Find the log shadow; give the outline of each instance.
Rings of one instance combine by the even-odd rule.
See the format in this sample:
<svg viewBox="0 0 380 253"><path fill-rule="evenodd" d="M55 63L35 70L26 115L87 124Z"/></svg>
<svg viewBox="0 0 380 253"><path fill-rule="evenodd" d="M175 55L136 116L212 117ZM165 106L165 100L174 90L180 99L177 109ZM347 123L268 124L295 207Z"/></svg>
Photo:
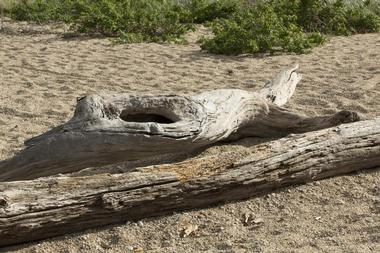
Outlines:
<svg viewBox="0 0 380 253"><path fill-rule="evenodd" d="M223 141L193 150L194 151L180 153L170 154L166 154L145 159L132 161L128 161L117 163L96 167L91 167L80 170L79 171L63 175L73 177L82 176L86 176L105 173L114 174L126 173L139 171L145 167L166 164L180 163L197 157L202 155L206 151L211 148L216 147L225 147L232 150L234 146L240 146L246 148L252 148L255 146L268 142L272 141L280 138L268 138L248 137L250 138L245 138L234 141Z"/></svg>
<svg viewBox="0 0 380 253"><path fill-rule="evenodd" d="M93 167L86 168L73 173L65 174L65 176L75 177L80 176L86 176L105 173L114 174L126 173L140 171L140 169L149 166L177 163L183 162L187 160L195 157L199 155L211 146L203 147L190 152L186 152L173 154L166 154L158 156L150 157L150 158L132 161L128 161L106 165L105 166Z"/></svg>
<svg viewBox="0 0 380 253"><path fill-rule="evenodd" d="M380 172L380 167L374 166L376 167L370 168L368 168L357 170L347 174L348 175L358 175L363 174L367 175L368 174L372 174L378 172Z"/></svg>

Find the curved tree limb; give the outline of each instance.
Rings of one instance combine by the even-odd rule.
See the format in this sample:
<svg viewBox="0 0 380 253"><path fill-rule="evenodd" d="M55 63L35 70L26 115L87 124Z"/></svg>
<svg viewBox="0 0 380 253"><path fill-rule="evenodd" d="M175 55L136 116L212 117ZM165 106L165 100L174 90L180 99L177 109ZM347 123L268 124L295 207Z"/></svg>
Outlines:
<svg viewBox="0 0 380 253"><path fill-rule="evenodd" d="M224 140L233 140L246 137L282 137L292 133L299 133L316 130L359 120L357 114L349 111L343 111L334 115L322 117L307 117L280 107L287 102L294 92L295 88L301 77L296 71L299 66L295 66L283 71L278 75L259 92L249 92L241 90L225 89L206 92L192 96L162 95L134 95L130 94L98 95L87 96L79 100L74 116L70 121L26 142L27 148L12 158L0 163L0 181L7 181L29 179L61 173L67 173L93 166L100 166L120 162L138 160L163 155L187 152Z"/></svg>

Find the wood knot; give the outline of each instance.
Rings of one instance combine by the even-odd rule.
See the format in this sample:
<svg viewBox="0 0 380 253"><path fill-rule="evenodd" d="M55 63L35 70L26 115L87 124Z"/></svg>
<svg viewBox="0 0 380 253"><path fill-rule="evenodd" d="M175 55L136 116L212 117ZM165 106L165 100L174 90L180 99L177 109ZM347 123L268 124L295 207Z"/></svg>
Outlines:
<svg viewBox="0 0 380 253"><path fill-rule="evenodd" d="M0 197L0 208L3 208L7 206L8 204L7 199L4 197Z"/></svg>

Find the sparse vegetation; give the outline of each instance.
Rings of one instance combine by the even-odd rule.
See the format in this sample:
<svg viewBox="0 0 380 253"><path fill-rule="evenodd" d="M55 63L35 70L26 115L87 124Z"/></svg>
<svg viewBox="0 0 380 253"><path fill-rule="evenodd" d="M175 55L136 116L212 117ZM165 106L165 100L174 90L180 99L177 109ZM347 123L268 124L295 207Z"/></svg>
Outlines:
<svg viewBox="0 0 380 253"><path fill-rule="evenodd" d="M302 28L296 25L296 16L282 14L281 16L270 4L262 3L251 7L237 13L229 19L220 19L210 23L215 37L210 38L205 38L201 40L202 48L214 53L227 54L253 53L262 52L284 51L300 53L319 44L323 43L324 37L318 33L312 33L308 34L303 32Z"/></svg>
<svg viewBox="0 0 380 253"><path fill-rule="evenodd" d="M323 43L326 39L325 35L348 35L358 33L376 32L380 30L380 1L376 0L356 1L330 0L262 0L254 1L234 0L21 0L16 3L8 6L6 14L17 20L25 20L39 22L59 21L70 24L73 31L84 33L96 33L108 36L117 37L119 42L129 43L140 42L183 42L183 35L188 31L194 28L194 23L202 23L212 27L213 36L201 39L201 47L209 52L221 54L233 54L283 51L288 52L303 53L314 47Z"/></svg>
<svg viewBox="0 0 380 253"><path fill-rule="evenodd" d="M380 2L369 1L354 4L341 0L330 1L320 0L268 0L266 1L257 1L256 4L247 6L227 19L222 19L214 20L211 24L214 35L212 38L204 38L202 41L202 48L213 53L228 54L232 54L283 51L299 53L305 52L311 48L321 44L327 39L324 34L331 35L348 35L358 33L377 32L380 28L380 16L371 10L376 6L380 6Z"/></svg>
<svg viewBox="0 0 380 253"><path fill-rule="evenodd" d="M108 36L119 37L119 40L127 43L142 42L160 42L180 40L182 35L192 28L192 25L180 22L183 14L181 7L171 0L35 0L33 1L24 1L17 4L10 9L9 13L11 17L17 20L27 20L41 23L53 20L60 21L70 24L73 31L92 34L97 33Z"/></svg>
<svg viewBox="0 0 380 253"><path fill-rule="evenodd" d="M197 24L203 23L214 20L218 18L228 18L235 13L241 10L242 6L244 6L245 0L181 0L177 2L181 8L183 12L183 21L188 22L195 23L199 23Z"/></svg>

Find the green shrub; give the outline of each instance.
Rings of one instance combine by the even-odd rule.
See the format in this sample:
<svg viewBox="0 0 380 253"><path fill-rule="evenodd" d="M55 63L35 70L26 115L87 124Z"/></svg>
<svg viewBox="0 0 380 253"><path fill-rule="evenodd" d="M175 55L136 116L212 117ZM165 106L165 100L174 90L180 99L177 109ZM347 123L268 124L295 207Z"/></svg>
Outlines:
<svg viewBox="0 0 380 253"><path fill-rule="evenodd" d="M376 0L372 0L362 1L358 0L354 1L342 0L269 0L265 2L272 6L277 14L283 17L288 16L296 17L296 23L306 32L317 32L334 35L346 35L365 32L377 32L380 28L380 22L378 10L380 10L380 1Z"/></svg>
<svg viewBox="0 0 380 253"><path fill-rule="evenodd" d="M223 20L219 19L212 21L211 25L214 37L201 39L201 47L209 52L221 54L232 54L266 52L272 53L276 51L282 51L300 53L306 52L310 49L325 42L325 37L321 34L342 35L346 35L358 33L375 32L380 30L380 17L368 7L371 3L351 4L345 1L339 0L334 1L316 0L268 0L266 1L259 1L255 4L250 6L246 6L235 12L227 19Z"/></svg>
<svg viewBox="0 0 380 253"><path fill-rule="evenodd" d="M163 0L125 0L121 1L109 0L92 0L90 4L86 4L75 7L81 10L80 15L75 18L75 26L78 31L87 33L96 32L107 35L121 36L125 42L138 42L142 41L153 42L171 41L179 38L191 28L191 25L180 23L181 16L173 7L171 1Z"/></svg>
<svg viewBox="0 0 380 253"><path fill-rule="evenodd" d="M17 20L21 20L34 21L40 23L51 21L62 21L72 25L73 30L85 33L99 33L109 36L116 36L120 37L120 41L129 43L145 41L150 42L173 41L181 41L181 37L184 33L193 28L192 23L201 23L212 20L216 18L223 18L227 17L238 9L241 4L242 0L126 0L36 0L30 1L24 0L11 9L11 17Z"/></svg>
<svg viewBox="0 0 380 253"><path fill-rule="evenodd" d="M23 2L15 6L11 11L11 15L14 19L21 20L29 20L39 22L44 22L52 20L65 22L71 24L74 31L86 33L98 33L109 36L115 36L120 37L120 41L131 43L144 41L149 42L180 41L183 34L193 27L191 24L187 24L180 22L184 14L184 9L175 2L171 0L36 0L31 2Z"/></svg>
<svg viewBox="0 0 380 253"><path fill-rule="evenodd" d="M363 1L365 2L361 1L365 7L374 13L378 16L380 16L380 0L367 0Z"/></svg>
<svg viewBox="0 0 380 253"><path fill-rule="evenodd" d="M30 1L24 0L19 3L14 5L13 5L9 11L12 18L19 20L35 21L36 22L41 23L53 20L58 21L70 21L69 13L71 13L71 6L74 1L68 0L36 0Z"/></svg>
<svg viewBox="0 0 380 253"><path fill-rule="evenodd" d="M348 12L348 16L347 21L348 25L347 30L351 31L350 32L345 34L365 33L378 32L380 29L380 19L378 15L366 8L360 7L361 8L350 9L346 12Z"/></svg>
<svg viewBox="0 0 380 253"><path fill-rule="evenodd" d="M237 13L232 18L214 21L212 24L212 30L215 37L209 38L203 38L201 47L209 52L223 54L231 54L250 53L284 51L300 53L304 52L313 47L324 42L324 38L319 33L308 34L304 33L300 27L295 24L295 16L289 15L279 15L271 5L262 3Z"/></svg>
<svg viewBox="0 0 380 253"><path fill-rule="evenodd" d="M99 33L104 35L117 37L117 41L125 43L144 42L183 42L183 35L194 27L193 23L207 23L213 29L214 37L201 39L201 47L210 52L224 54L231 54L284 51L289 52L302 53L324 42L326 38L321 34L344 35L380 31L380 0L368 0L364 1L356 0L347 1L339 0L185 0L19 0L20 2L7 11L14 19L40 22L61 21L70 24L72 30L85 33Z"/></svg>
<svg viewBox="0 0 380 253"><path fill-rule="evenodd" d="M178 2L178 5L182 7L184 11L185 15L183 17L183 22L205 23L205 22L214 20L218 18L227 18L231 15L240 10L243 5L244 1L242 0L183 0Z"/></svg>
<svg viewBox="0 0 380 253"><path fill-rule="evenodd" d="M366 4L355 3L351 3L341 0L330 1L314 0L300 0L298 10L298 24L303 27L305 31L316 31L328 34L337 35L347 35L365 32L375 32L379 30L380 26L380 17L372 11Z"/></svg>

